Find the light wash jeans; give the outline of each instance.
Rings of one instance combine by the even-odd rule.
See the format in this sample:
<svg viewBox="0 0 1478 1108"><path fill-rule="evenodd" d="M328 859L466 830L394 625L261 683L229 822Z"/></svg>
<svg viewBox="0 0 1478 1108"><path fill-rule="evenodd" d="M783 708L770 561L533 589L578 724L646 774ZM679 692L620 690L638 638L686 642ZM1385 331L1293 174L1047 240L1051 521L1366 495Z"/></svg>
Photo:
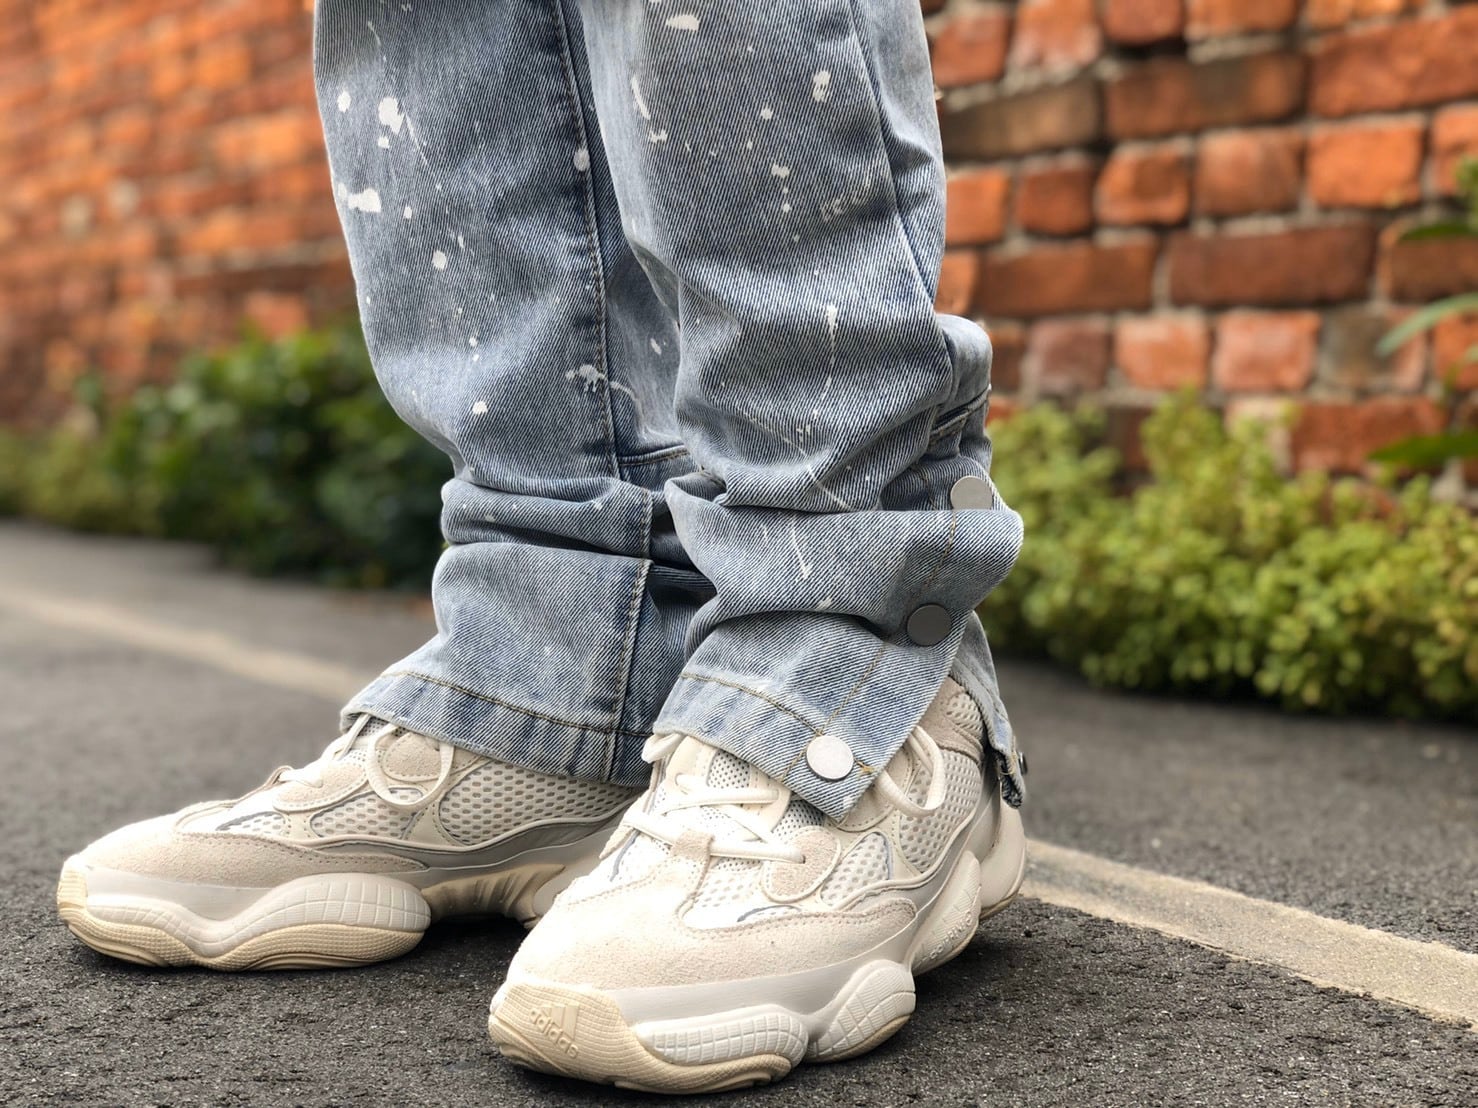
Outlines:
<svg viewBox="0 0 1478 1108"><path fill-rule="evenodd" d="M539 771L642 783L641 743L651 731L694 733L756 765L832 816L844 814L895 752L951 670L983 706L1010 802L1020 802L1019 764L976 606L1010 569L1022 538L1020 519L994 496L984 427L991 347L978 326L932 310L942 248L943 174L926 43L917 0L318 0L315 42L317 92L364 325L379 379L399 414L451 457L455 474L443 489L445 550L434 579L437 637L379 677L346 707ZM846 775L805 753L822 733L844 740L855 757Z"/></svg>

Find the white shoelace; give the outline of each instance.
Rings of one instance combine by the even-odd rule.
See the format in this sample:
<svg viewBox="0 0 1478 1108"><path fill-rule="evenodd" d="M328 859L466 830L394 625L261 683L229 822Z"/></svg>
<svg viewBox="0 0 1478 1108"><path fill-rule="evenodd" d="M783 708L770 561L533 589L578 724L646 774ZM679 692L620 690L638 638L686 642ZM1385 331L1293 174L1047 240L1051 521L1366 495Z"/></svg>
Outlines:
<svg viewBox="0 0 1478 1108"><path fill-rule="evenodd" d="M783 841L772 829L762 824L753 809L776 803L783 787L767 777L759 787L717 787L694 774L678 773L666 778L662 800L647 811L632 807L623 819L628 827L673 846L687 829L705 829L674 814L689 809L712 808L734 823L734 834L713 837L708 853L716 857L804 863L806 856L802 850ZM879 772L874 786L884 801L906 814L921 819L942 807L946 792L945 767L941 748L921 725L906 738L905 746L915 758L930 767L929 785L923 804L911 800L886 772ZM654 764L654 787L663 771L663 764L687 736L680 733L649 737L643 749L643 759Z"/></svg>
<svg viewBox="0 0 1478 1108"><path fill-rule="evenodd" d="M400 732L394 724L384 723L369 734L364 766L369 785L378 798L397 811L408 813L419 811L430 803L450 776L456 749L446 743L438 742L440 769L434 784L424 789L421 782L392 780L383 770L379 755L382 744ZM341 758L364 733L372 717L363 714L350 729L333 741L315 761L301 768L284 767L274 776L274 782L295 782L317 787L323 784L323 771L327 765ZM409 801L394 796L394 789L411 787L420 790L420 795Z"/></svg>

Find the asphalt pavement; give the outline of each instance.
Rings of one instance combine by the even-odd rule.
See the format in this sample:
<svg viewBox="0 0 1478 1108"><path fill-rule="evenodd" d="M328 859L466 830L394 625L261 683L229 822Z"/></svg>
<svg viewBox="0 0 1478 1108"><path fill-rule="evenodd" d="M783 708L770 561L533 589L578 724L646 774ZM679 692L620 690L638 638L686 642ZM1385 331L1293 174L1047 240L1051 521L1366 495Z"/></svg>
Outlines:
<svg viewBox="0 0 1478 1108"><path fill-rule="evenodd" d="M230 650L312 658L365 679L424 640L431 626L424 602L253 581L219 571L195 548L74 536L3 523L0 535L0 754L6 771L0 814L0 864L12 901L0 928L0 1095L7 1103L89 1105L593 1105L656 1100L529 1075L503 1062L484 1037L485 1006L523 932L511 922L439 926L406 958L356 971L229 975L123 966L79 946L55 918L54 876L66 854L120 823L255 786L273 766L312 759L333 734L336 703L327 695L263 680L219 662ZM891 1043L855 1062L803 1067L779 1086L711 1099L744 1104L906 1105L1478 1105L1478 1036L1472 1029L1156 933L1026 898L987 924L965 955L919 982L919 1012ZM1263 708L1108 695L1043 666L1002 663L1002 688L1030 758L1029 835L1156 873L1185 877L1414 940L1478 953L1478 734L1460 728L1290 717ZM129 623L177 630L182 643L227 643L206 662L119 634Z"/></svg>

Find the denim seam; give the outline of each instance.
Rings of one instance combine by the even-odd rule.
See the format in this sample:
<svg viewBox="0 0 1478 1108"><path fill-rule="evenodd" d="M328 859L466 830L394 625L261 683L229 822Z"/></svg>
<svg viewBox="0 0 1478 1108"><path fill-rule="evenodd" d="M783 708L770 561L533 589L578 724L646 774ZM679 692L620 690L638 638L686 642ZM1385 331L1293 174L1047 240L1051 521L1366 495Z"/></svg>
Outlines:
<svg viewBox="0 0 1478 1108"><path fill-rule="evenodd" d="M763 693L724 678L684 670L679 676L679 680L685 680L715 684L741 692L761 700L777 710L791 717L817 735L823 734L823 730L813 725L805 716Z"/></svg>
<svg viewBox="0 0 1478 1108"><path fill-rule="evenodd" d="M607 445L608 462L614 475L621 476L609 377L607 314L604 275L598 225L596 219L593 174L589 170L578 174L592 278L591 284L596 306L596 368L605 380L605 387L600 390ZM568 27L562 0L552 0L551 5L560 41L561 68L564 77L567 100L580 142L588 152L590 143L573 67Z"/></svg>
<svg viewBox="0 0 1478 1108"><path fill-rule="evenodd" d="M623 468L629 470L657 464L671 459L688 455L690 450L686 444L656 448L650 451L632 455L620 455L617 460Z"/></svg>
<svg viewBox="0 0 1478 1108"><path fill-rule="evenodd" d="M627 629L621 665L618 670L618 687L615 700L610 743L608 747L605 777L609 780L613 775L616 757L617 739L631 682L630 678L635 659L635 651L641 612L641 601L651 566L650 543L653 496L649 491L644 495L643 542L644 557L635 576L627 617Z"/></svg>
<svg viewBox="0 0 1478 1108"><path fill-rule="evenodd" d="M580 731L604 735L620 735L644 736L644 732L633 731L618 727L603 728L596 725L566 719L524 707L437 677L412 669L396 669L383 672L376 680L391 678L408 677L419 680L534 718Z"/></svg>
<svg viewBox="0 0 1478 1108"><path fill-rule="evenodd" d="M895 223L912 262L913 275L919 282L919 292L933 305L938 281L936 273L933 291L925 271L920 253L903 215L896 182L897 169L893 153L894 137L883 108L881 90L871 53L872 43L865 30L865 23L858 10L858 0L847 0L846 8L872 96L872 106L883 152L888 168L886 178ZM936 318L935 331L936 341L951 371L952 377L957 384L959 369L951 355L943 330ZM936 422L945 405L942 401L937 407Z"/></svg>
<svg viewBox="0 0 1478 1108"><path fill-rule="evenodd" d="M896 167L892 149L893 135L882 107L881 90L871 57L871 42L857 8L857 0L847 0L848 14L872 95L872 106L889 171L887 179L894 216L913 263L914 275L920 282L920 290L932 301L934 296L929 293L929 284L918 249L903 217L896 184ZM942 345L944 336L940 331L940 340Z"/></svg>

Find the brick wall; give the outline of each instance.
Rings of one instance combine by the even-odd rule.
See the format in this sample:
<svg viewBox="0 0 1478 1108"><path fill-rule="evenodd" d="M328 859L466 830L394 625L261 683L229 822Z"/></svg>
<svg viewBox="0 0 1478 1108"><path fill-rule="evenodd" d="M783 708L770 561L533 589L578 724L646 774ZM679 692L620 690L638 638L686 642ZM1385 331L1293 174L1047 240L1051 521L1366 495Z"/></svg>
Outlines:
<svg viewBox="0 0 1478 1108"><path fill-rule="evenodd" d="M1192 386L1232 414L1272 415L1294 397L1304 404L1287 443L1295 463L1349 470L1382 441L1442 426L1442 371L1478 340L1478 319L1454 323L1383 361L1372 349L1382 332L1415 306L1442 294L1478 289L1478 243L1398 244L1398 232L1415 218L1442 210L1460 156L1478 153L1478 5L1396 0L1025 0L1015 3L926 0L947 156L952 168L942 306L985 320L997 343L997 388L1003 412L1046 396L1096 395L1110 407L1114 432L1132 451L1137 422L1163 391ZM1461 390L1478 388L1477 366L1457 379Z"/></svg>
<svg viewBox="0 0 1478 1108"><path fill-rule="evenodd" d="M182 351L238 335L245 317L275 332L300 327L312 316L353 304L314 104L309 61L311 19L298 0L0 0L0 117L6 125L0 149L0 394L0 419L47 419L62 409L77 373L97 366L121 387L167 372Z"/></svg>
<svg viewBox="0 0 1478 1108"><path fill-rule="evenodd" d="M1355 469L1375 442L1440 423L1440 368L1478 340L1478 321L1453 325L1384 362L1372 353L1378 335L1411 307L1442 293L1478 287L1478 248L1448 244L1397 245L1396 229L1441 205L1460 154L1478 151L1478 5L1403 0L926 0L951 178L942 307L983 318L997 340L998 413L1045 396L1099 396L1111 409L1115 434L1133 449L1135 427L1159 392L1190 385L1233 412L1268 413L1291 395L1307 402L1290 442L1299 463ZM48 419L62 409L77 373L98 366L120 387L167 373L182 351L236 336L244 318L280 333L353 302L312 99L305 0L0 0L0 115L8 124L0 166L0 419Z"/></svg>

